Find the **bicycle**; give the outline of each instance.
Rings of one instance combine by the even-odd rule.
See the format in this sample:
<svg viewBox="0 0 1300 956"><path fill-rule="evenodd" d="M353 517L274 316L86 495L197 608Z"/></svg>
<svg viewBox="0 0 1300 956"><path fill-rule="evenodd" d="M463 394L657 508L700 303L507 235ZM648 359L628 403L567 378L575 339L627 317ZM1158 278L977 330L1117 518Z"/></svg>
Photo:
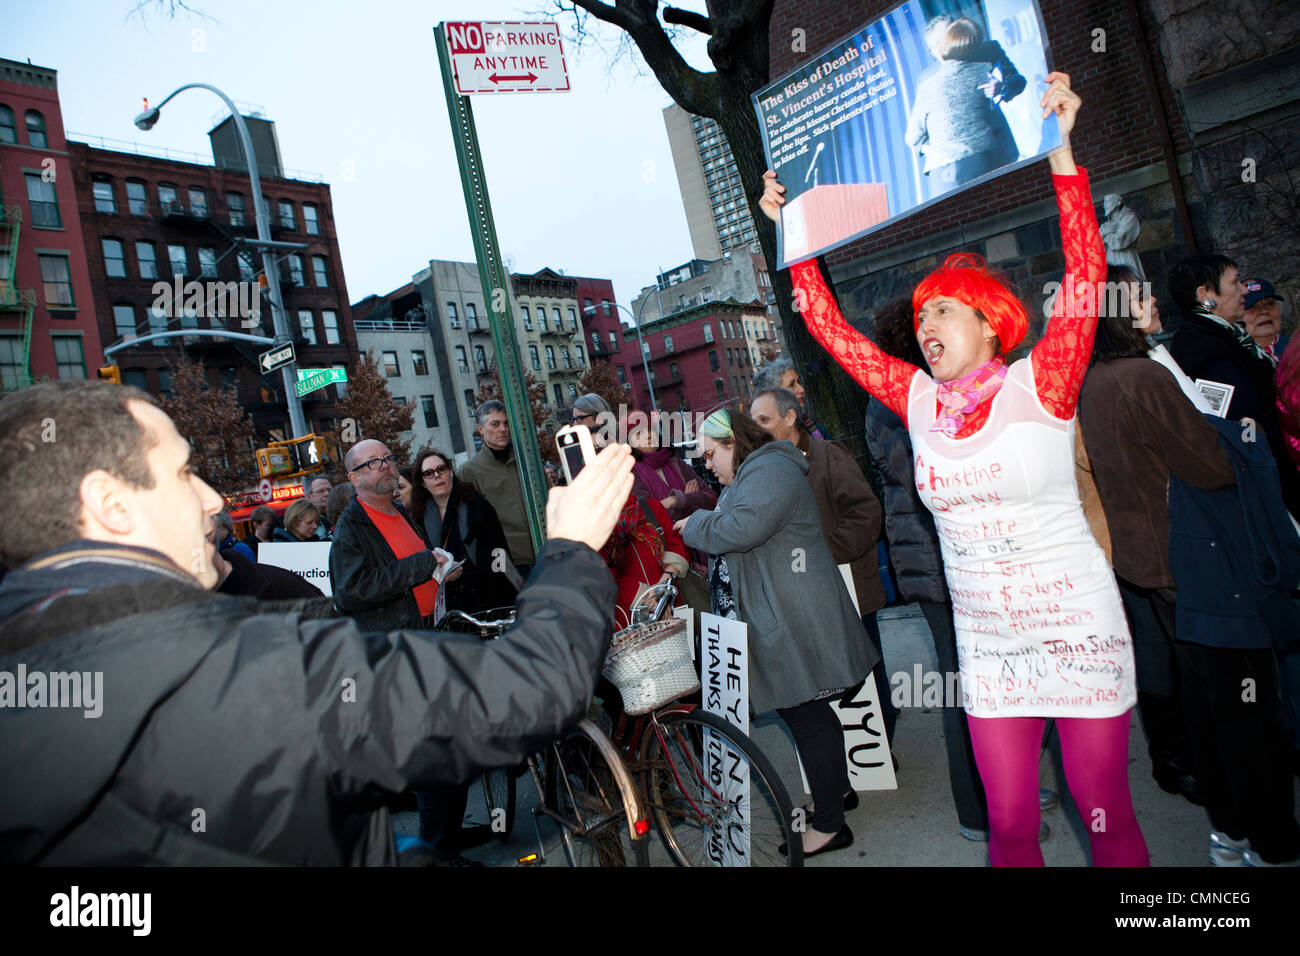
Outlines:
<svg viewBox="0 0 1300 956"><path fill-rule="evenodd" d="M570 866L648 866L649 825L639 790L613 743L588 719L583 719L540 751L527 757L524 766L532 779L539 801L532 814L539 849L534 862L545 862L545 848L538 817L548 816L557 826L566 860ZM509 838L516 811L516 781L523 771L519 767L488 770L480 779L492 826L502 841ZM461 611L449 611L442 626L467 625L482 639L499 639L515 621L513 607L482 612L493 617L487 621Z"/></svg>

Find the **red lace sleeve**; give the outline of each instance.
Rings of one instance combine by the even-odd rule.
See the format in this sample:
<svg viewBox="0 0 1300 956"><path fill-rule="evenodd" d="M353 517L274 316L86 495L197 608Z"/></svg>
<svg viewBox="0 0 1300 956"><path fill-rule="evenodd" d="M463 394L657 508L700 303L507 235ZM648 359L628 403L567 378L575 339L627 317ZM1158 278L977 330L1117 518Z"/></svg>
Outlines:
<svg viewBox="0 0 1300 956"><path fill-rule="evenodd" d="M1106 262L1086 171L1081 168L1075 176L1053 175L1060 214L1060 226L1066 269L1045 334L1032 350L1031 359L1038 395L1044 406L1056 417L1067 420L1073 417L1079 393L1092 351L1097 323L1097 298L1099 284L1105 280Z"/></svg>
<svg viewBox="0 0 1300 956"><path fill-rule="evenodd" d="M918 370L916 366L887 354L866 337L854 329L843 317L814 259L792 265L791 272L796 298L806 325L813 336L857 382L907 423L907 400L911 380Z"/></svg>

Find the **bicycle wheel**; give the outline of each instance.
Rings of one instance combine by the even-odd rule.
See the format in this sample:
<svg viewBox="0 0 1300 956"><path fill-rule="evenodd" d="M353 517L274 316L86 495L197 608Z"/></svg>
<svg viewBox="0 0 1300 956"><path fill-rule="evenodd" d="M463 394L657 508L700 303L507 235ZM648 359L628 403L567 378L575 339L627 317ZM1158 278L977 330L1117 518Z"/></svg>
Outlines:
<svg viewBox="0 0 1300 956"><path fill-rule="evenodd" d="M488 821L494 835L502 842L507 841L513 828L516 809L516 768L497 768L484 774L481 779L483 794L488 814Z"/></svg>
<svg viewBox="0 0 1300 956"><path fill-rule="evenodd" d="M548 748L551 766L547 768L547 801L560 819L562 844L569 865L609 867L648 866L648 840L643 837L633 840L629 831L627 799L632 799L635 808L633 816L640 814L635 785L612 743L585 719Z"/></svg>
<svg viewBox="0 0 1300 956"><path fill-rule="evenodd" d="M802 836L792 831L793 810L789 795L768 759L743 732L712 714L697 709L690 711L670 711L656 716L643 737L640 761L649 808L669 855L681 866L803 866ZM782 842L790 849L788 857L778 851Z"/></svg>

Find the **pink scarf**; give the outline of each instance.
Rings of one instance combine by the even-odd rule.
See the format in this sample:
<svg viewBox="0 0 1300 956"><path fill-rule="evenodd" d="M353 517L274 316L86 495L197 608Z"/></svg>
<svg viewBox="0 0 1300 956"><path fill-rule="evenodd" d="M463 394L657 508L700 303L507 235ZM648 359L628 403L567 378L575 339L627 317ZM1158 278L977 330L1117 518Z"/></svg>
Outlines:
<svg viewBox="0 0 1300 956"><path fill-rule="evenodd" d="M943 408L931 430L955 439L963 424L966 416L998 392L1007 374L1007 366L1001 356L996 356L988 362L957 380L937 383L937 398Z"/></svg>
<svg viewBox="0 0 1300 956"><path fill-rule="evenodd" d="M634 472L644 483L650 496L658 500L669 496L675 490L685 493L685 482L679 470L674 464L675 452L674 448L662 448L649 451L641 451L641 458L634 466ZM659 474L659 469L663 470L663 476Z"/></svg>

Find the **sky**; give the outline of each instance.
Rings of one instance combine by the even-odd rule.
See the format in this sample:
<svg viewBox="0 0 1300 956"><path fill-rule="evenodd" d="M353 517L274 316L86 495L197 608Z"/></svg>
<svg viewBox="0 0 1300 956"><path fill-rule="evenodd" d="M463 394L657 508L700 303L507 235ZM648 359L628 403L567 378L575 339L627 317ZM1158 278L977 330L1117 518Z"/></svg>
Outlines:
<svg viewBox="0 0 1300 956"><path fill-rule="evenodd" d="M150 3L144 17L131 13L138 0L50 0L24 4L3 0L0 56L57 70L61 107L68 138L125 150L127 143L179 151L175 158L211 164L208 132L225 112L220 99L204 90L186 91L166 106L155 128L142 133L131 123L145 96L155 105L183 83L206 82L274 120L285 170L305 170L329 182L349 299L388 292L406 283L432 259L475 260L433 37L433 26L444 20L560 20L572 90L565 93L474 96L472 102L499 241L512 271L529 273L547 266L575 275L610 278L624 306L660 271L688 261L693 256L661 110L672 102L638 58L611 64L620 32L600 25L600 44L574 48L570 18L542 16L549 0L371 0L361 3L344 0L189 0L206 18ZM693 66L709 69L702 37L692 34L681 48ZM703 3L678 3L702 11Z"/></svg>

